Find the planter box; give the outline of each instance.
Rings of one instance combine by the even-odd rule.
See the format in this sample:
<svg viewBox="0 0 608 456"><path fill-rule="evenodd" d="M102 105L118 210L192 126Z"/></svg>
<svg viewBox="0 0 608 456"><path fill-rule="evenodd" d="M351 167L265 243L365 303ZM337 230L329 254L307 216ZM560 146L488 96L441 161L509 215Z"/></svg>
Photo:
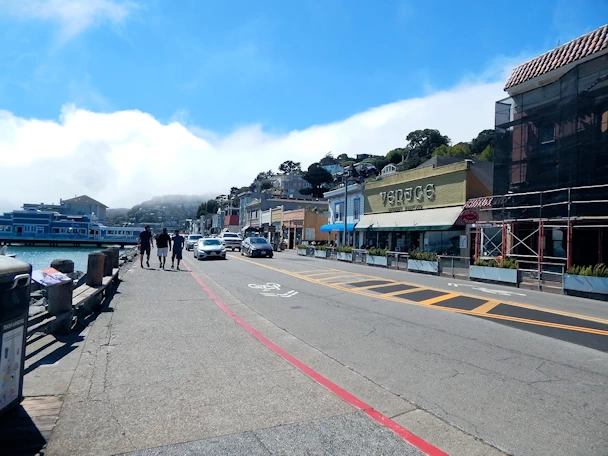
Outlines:
<svg viewBox="0 0 608 456"><path fill-rule="evenodd" d="M341 261L352 262L353 260L353 254L351 253L341 252L337 252L337 260Z"/></svg>
<svg viewBox="0 0 608 456"><path fill-rule="evenodd" d="M389 261L388 262L388 257L384 256L377 256L367 255L367 264L370 265L388 267Z"/></svg>
<svg viewBox="0 0 608 456"><path fill-rule="evenodd" d="M307 254L307 249L297 249L297 254L302 256L306 256Z"/></svg>
<svg viewBox="0 0 608 456"><path fill-rule="evenodd" d="M571 290L585 293L604 294L608 294L608 278L576 275L568 274L563 274L563 286L564 290Z"/></svg>
<svg viewBox="0 0 608 456"><path fill-rule="evenodd" d="M317 258L322 258L327 259L329 256L331 251L329 250L316 250L315 248L314 255Z"/></svg>
<svg viewBox="0 0 608 456"><path fill-rule="evenodd" d="M517 269L511 269L481 266L470 266L469 275L469 279L489 280L487 281L502 282L517 285L519 282L519 275Z"/></svg>
<svg viewBox="0 0 608 456"><path fill-rule="evenodd" d="M409 271L424 272L439 275L439 263L436 261L418 260L412 259L408 259L407 267Z"/></svg>

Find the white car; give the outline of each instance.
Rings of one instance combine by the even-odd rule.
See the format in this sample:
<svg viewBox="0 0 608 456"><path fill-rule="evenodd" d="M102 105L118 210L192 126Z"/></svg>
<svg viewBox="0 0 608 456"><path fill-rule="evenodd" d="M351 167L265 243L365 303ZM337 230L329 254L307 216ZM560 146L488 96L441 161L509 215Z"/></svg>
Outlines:
<svg viewBox="0 0 608 456"><path fill-rule="evenodd" d="M220 240L216 238L203 238L198 240L194 247L193 251L194 257L198 260L210 259L214 258L219 259L226 259L226 249Z"/></svg>
<svg viewBox="0 0 608 456"><path fill-rule="evenodd" d="M189 234L187 238L185 243L185 247L188 251L193 249L198 240L203 238L203 236L199 234Z"/></svg>
<svg viewBox="0 0 608 456"><path fill-rule="evenodd" d="M241 251L241 247L242 239L238 234L229 232L224 232L219 235L217 239L219 239L226 248L230 248L232 251L236 250Z"/></svg>

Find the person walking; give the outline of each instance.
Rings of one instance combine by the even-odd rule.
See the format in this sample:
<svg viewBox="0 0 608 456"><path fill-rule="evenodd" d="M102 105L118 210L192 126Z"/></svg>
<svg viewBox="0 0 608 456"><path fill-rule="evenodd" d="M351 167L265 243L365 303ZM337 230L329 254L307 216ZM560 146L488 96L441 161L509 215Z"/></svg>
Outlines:
<svg viewBox="0 0 608 456"><path fill-rule="evenodd" d="M143 268L144 253L146 253L147 257L146 263L148 268L150 266L149 263L152 244L153 243L152 238L152 234L150 230L150 226L146 224L145 230L140 233L138 239L138 249L140 253L140 266Z"/></svg>
<svg viewBox="0 0 608 456"><path fill-rule="evenodd" d="M173 270L175 261L177 258L177 270L180 270L180 261L182 260L182 256L183 248L185 244L185 238L180 235L179 229L175 229L175 234L173 238L173 250L171 266Z"/></svg>
<svg viewBox="0 0 608 456"><path fill-rule="evenodd" d="M157 241L157 253L159 260L159 267L164 269L168 252L171 248L171 238L167 232L167 228L163 228L162 233L158 236Z"/></svg>

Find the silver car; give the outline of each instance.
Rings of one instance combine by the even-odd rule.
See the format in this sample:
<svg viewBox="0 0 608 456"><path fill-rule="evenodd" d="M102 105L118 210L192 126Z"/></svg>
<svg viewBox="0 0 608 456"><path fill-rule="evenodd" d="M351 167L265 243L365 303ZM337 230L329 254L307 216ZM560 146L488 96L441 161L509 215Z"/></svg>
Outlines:
<svg viewBox="0 0 608 456"><path fill-rule="evenodd" d="M238 234L229 232L222 232L218 237L218 238L226 248L230 248L232 251L236 250L241 251L241 247L242 239Z"/></svg>
<svg viewBox="0 0 608 456"><path fill-rule="evenodd" d="M193 252L194 256L197 260L210 259L214 258L219 259L226 259L226 249L220 240L216 238L203 238L198 240L194 247Z"/></svg>
<svg viewBox="0 0 608 456"><path fill-rule="evenodd" d="M199 234L192 234L188 236L186 240L185 245L186 250L193 250L194 246L197 242L198 240L203 238L203 236Z"/></svg>

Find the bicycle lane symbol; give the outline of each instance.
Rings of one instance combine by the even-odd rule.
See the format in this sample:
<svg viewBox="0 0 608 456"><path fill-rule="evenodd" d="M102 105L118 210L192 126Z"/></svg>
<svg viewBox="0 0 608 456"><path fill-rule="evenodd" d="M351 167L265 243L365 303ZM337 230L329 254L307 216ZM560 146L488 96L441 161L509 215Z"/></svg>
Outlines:
<svg viewBox="0 0 608 456"><path fill-rule="evenodd" d="M281 294L281 285L276 283L267 283L265 284L248 284L249 288L261 290L261 295L271 297L289 298L294 296L298 294L298 291L292 290Z"/></svg>

